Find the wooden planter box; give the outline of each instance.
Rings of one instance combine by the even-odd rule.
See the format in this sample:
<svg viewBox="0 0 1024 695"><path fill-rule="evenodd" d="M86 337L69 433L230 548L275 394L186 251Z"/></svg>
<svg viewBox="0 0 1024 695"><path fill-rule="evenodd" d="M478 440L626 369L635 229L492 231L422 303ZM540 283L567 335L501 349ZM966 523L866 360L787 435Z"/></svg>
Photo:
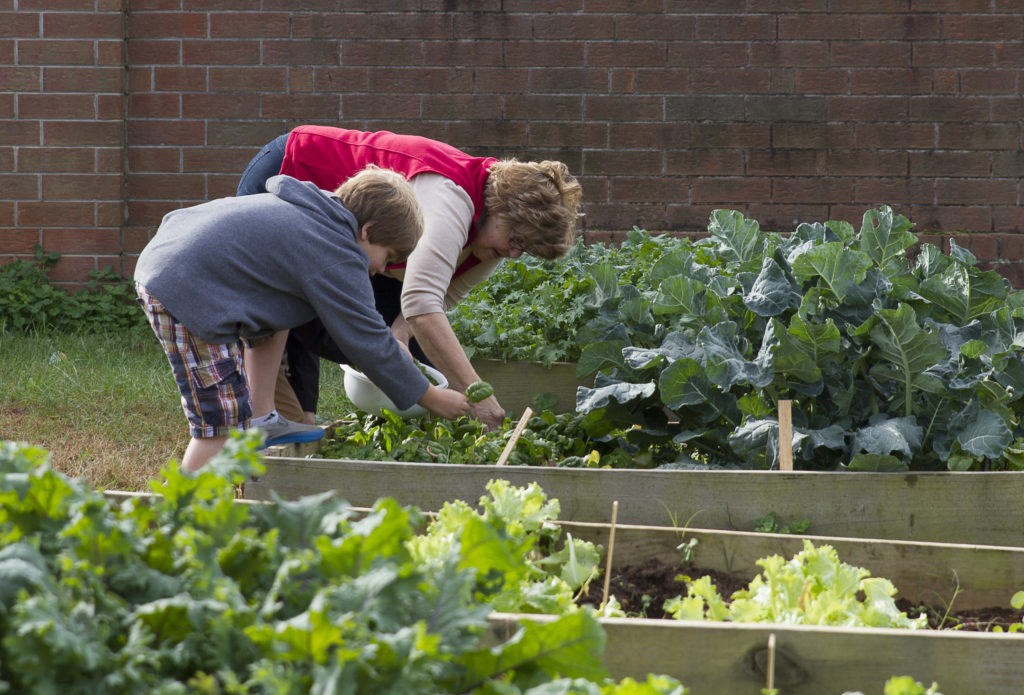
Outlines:
<svg viewBox="0 0 1024 695"><path fill-rule="evenodd" d="M575 408L577 386L593 386L593 379L579 380L576 375L576 363L558 362L546 367L539 363L522 361L506 362L490 359L473 359L472 364L481 379L494 386L496 398L512 419L518 418L528 406L532 408L534 395L549 393L557 399L555 405L550 409L554 412L562 412Z"/></svg>
<svg viewBox="0 0 1024 695"><path fill-rule="evenodd" d="M474 501L484 494L487 481L499 477L521 486L537 481L549 496L560 500L562 520L609 523L613 502L618 502L618 522L624 524L752 531L757 520L773 510L780 523L808 520L808 535L1024 547L1024 516L1019 511L1024 494L1024 472L915 473L836 473L756 471L679 471L592 469L384 462L284 457L267 459L267 473L244 484L243 497L269 500L271 489L287 500L332 489L354 506L370 506L383 495L431 511L454 499Z"/></svg>
<svg viewBox="0 0 1024 695"><path fill-rule="evenodd" d="M756 564L758 559L774 555L790 558L802 550L804 538L818 545L831 545L844 563L868 569L872 576L890 579L899 591L897 598L907 599L917 605L948 606L955 612L995 607L1009 608L1011 596L1024 586L1024 547L991 546L823 536L806 536L707 529L642 526L616 524L613 544L610 524L559 521L563 540L569 533L575 538L599 544L607 550L612 545L612 569L641 565L651 560L657 560L695 578L703 571L713 570L734 576L748 582L763 570ZM684 569L678 545L696 538L691 563Z"/></svg>
<svg viewBox="0 0 1024 695"><path fill-rule="evenodd" d="M911 676L927 686L936 681L944 694L1019 695L1024 681L1024 635L867 628L847 629L826 627L608 618L600 620L606 632L605 663L613 678L645 678L649 672L674 676L695 694L756 693L766 686L768 665L773 653L774 685L782 695L840 695L848 690L879 694L885 681L892 676ZM550 621L552 616L495 613L490 617L491 639L504 640L514 634L522 620Z"/></svg>

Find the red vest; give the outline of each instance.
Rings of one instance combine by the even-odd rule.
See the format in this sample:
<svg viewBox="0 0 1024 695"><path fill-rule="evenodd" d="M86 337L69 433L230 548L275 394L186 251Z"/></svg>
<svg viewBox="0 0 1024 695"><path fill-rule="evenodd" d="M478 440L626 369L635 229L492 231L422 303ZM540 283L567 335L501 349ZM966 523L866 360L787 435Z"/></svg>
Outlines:
<svg viewBox="0 0 1024 695"><path fill-rule="evenodd" d="M474 222L469 228L467 246L476 236L476 221L484 211L484 189L489 172L496 159L471 156L447 144L419 136L395 134L387 131L367 132L322 126L306 125L293 129L287 140L283 162L279 173L315 183L321 189L333 191L343 182L370 164L397 171L409 179L417 174L429 172L439 174L451 180L466 191L474 204ZM478 261L472 255L455 271L458 276Z"/></svg>

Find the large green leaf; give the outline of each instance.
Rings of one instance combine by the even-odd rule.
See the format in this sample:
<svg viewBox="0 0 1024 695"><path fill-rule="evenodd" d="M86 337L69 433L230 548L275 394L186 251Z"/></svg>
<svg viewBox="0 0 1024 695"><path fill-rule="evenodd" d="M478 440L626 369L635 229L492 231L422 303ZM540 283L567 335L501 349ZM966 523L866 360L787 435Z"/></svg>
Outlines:
<svg viewBox="0 0 1024 695"><path fill-rule="evenodd" d="M893 377L897 379L903 391L903 415L911 415L914 407L913 391L921 385L915 386L915 376L947 357L947 351L937 332L923 330L917 322L913 308L905 303L895 310L880 309L867 324L870 338L879 355L894 366ZM862 335L864 325L855 332Z"/></svg>
<svg viewBox="0 0 1024 695"><path fill-rule="evenodd" d="M759 225L755 220L745 218L739 211L718 209L711 213L708 232L716 243L718 252L725 261L745 266L755 261L759 267L764 247L764 237L760 234Z"/></svg>
<svg viewBox="0 0 1024 695"><path fill-rule="evenodd" d="M977 400L972 400L966 407L951 418L949 423L950 431L956 438L962 449L978 456L996 460L1013 441L1013 435L1003 418L989 410L982 408Z"/></svg>
<svg viewBox="0 0 1024 695"><path fill-rule="evenodd" d="M992 312L1002 307L1007 295L1007 285L1006 280L993 271L983 272L973 267L957 263L949 265L944 271L922 280L917 291L922 296L942 308L956 325L964 325L973 319Z"/></svg>
<svg viewBox="0 0 1024 695"><path fill-rule="evenodd" d="M797 258L793 264L793 272L802 283L817 280L840 302L844 302L849 294L863 281L872 265L870 257L865 253L847 248L840 242L829 242L811 248Z"/></svg>
<svg viewBox="0 0 1024 695"><path fill-rule="evenodd" d="M772 317L799 306L801 298L798 287L792 282L783 269L773 258L765 258L760 273L750 289L744 296L744 304L757 315L765 317Z"/></svg>
<svg viewBox="0 0 1024 695"><path fill-rule="evenodd" d="M906 250L917 242L916 236L908 230L913 226L905 217L895 215L891 208L885 207L867 211L863 217L859 240L859 247L890 280L909 274L909 262L906 256Z"/></svg>
<svg viewBox="0 0 1024 695"><path fill-rule="evenodd" d="M923 433L923 429L912 416L900 418L890 418L873 423L859 429L854 433L852 447L854 453L863 453L883 455L891 455L893 451L902 453L908 459L912 457L921 446Z"/></svg>

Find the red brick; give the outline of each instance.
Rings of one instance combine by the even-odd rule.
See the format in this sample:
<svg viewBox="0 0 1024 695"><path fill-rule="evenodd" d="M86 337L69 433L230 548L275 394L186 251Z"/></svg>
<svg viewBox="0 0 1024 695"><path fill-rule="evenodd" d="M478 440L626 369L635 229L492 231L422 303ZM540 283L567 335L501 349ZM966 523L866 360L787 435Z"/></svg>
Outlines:
<svg viewBox="0 0 1024 695"><path fill-rule="evenodd" d="M263 12L235 12L213 13L209 14L209 38L241 38L245 39L260 38L278 38L289 35L290 14L282 12L261 11Z"/></svg>
<svg viewBox="0 0 1024 695"><path fill-rule="evenodd" d="M578 38L585 37L589 40L614 39L641 41L661 41L678 42L696 39L695 28L696 18L690 15L663 13L654 14L623 14L616 17L613 25L610 17L603 16L574 18L568 22L564 17L553 16L549 18L541 15L535 19L535 32L539 38Z"/></svg>
<svg viewBox="0 0 1024 695"><path fill-rule="evenodd" d="M181 94L182 109L182 117L188 119L205 119L228 118L256 113L260 107L261 96L257 94L187 94ZM325 97L336 103L337 97ZM272 98L268 95L265 99Z"/></svg>
<svg viewBox="0 0 1024 695"><path fill-rule="evenodd" d="M448 81L448 71L441 68L405 68L379 67L370 69L369 78L370 90L374 92L442 92L446 90Z"/></svg>
<svg viewBox="0 0 1024 695"><path fill-rule="evenodd" d="M831 65L836 66L865 67L902 67L910 64L911 56L911 45L906 42L887 41L883 42L853 41L839 41L831 43Z"/></svg>
<svg viewBox="0 0 1024 695"><path fill-rule="evenodd" d="M423 43L421 53L423 64L429 66L461 65L486 66L502 66L502 43L497 41L478 41L468 42L460 40L451 41L431 41ZM347 41L343 47L344 63L349 64L349 50L353 43Z"/></svg>
<svg viewBox="0 0 1024 695"><path fill-rule="evenodd" d="M239 40L183 40L181 48L181 63L187 65L260 65L261 42L255 41ZM262 63L269 64L287 62L288 53L287 48L282 42L267 42ZM320 62L311 59L306 61L302 54L311 54L322 45L308 47L306 51L296 51L295 62L314 64ZM335 47L330 63L336 63L337 48Z"/></svg>
<svg viewBox="0 0 1024 695"><path fill-rule="evenodd" d="M199 38L208 36L208 14L199 12L154 12L150 13L128 13L128 35L133 38Z"/></svg>
<svg viewBox="0 0 1024 695"><path fill-rule="evenodd" d="M784 42L780 41L767 43L752 43L750 47L750 66L755 67L778 66L791 67L824 67L829 65L829 47L827 42L821 41L804 41Z"/></svg>
<svg viewBox="0 0 1024 695"><path fill-rule="evenodd" d="M826 68L820 69L806 68L794 71L794 91L804 94L842 94L850 91L850 70Z"/></svg>
<svg viewBox="0 0 1024 695"><path fill-rule="evenodd" d="M960 68L973 67L987 67L994 64L994 45L985 43L945 42L921 42L914 45L913 66L936 67L947 66Z"/></svg>
<svg viewBox="0 0 1024 695"><path fill-rule="evenodd" d="M120 146L123 140L123 127L121 123L116 121L100 121L96 122L78 121L56 121L45 123L43 143L48 146L74 146L91 145L109 147Z"/></svg>
<svg viewBox="0 0 1024 695"><path fill-rule="evenodd" d="M127 56L129 63L129 73L139 69L142 65L163 64L180 64L182 60L182 42L178 40L148 39L137 39L133 37L128 43Z"/></svg>
<svg viewBox="0 0 1024 695"><path fill-rule="evenodd" d="M935 127L930 124L879 123L877 124L857 124L854 129L856 141L861 148L874 149L928 149L936 146L937 137Z"/></svg>
<svg viewBox="0 0 1024 695"><path fill-rule="evenodd" d="M89 272L98 269L98 264L94 256L74 256L66 254L60 257L55 267L47 272L51 282L55 284L70 283L72 287L77 282L88 276Z"/></svg>
<svg viewBox="0 0 1024 695"><path fill-rule="evenodd" d="M20 147L17 154L18 163L17 170L21 172L69 172L92 171L95 165L95 150L91 148L56 148L34 147Z"/></svg>
<svg viewBox="0 0 1024 695"><path fill-rule="evenodd" d="M909 175L917 177L988 177L992 158L988 153L976 152L962 152L929 151L910 153L910 164Z"/></svg>
<svg viewBox="0 0 1024 695"><path fill-rule="evenodd" d="M693 68L706 68L743 67L748 65L748 51L746 43L736 42L715 42L699 40L701 41L679 41L669 42L666 65Z"/></svg>
<svg viewBox="0 0 1024 695"><path fill-rule="evenodd" d="M356 41L350 40L343 43L341 49L342 63L347 66L357 66L361 65L376 66L414 66L424 64L424 56L425 50L423 42L409 41ZM467 55L472 55L473 49L467 44L463 44ZM437 60L427 64L440 64ZM486 58L483 64L487 64Z"/></svg>
<svg viewBox="0 0 1024 695"><path fill-rule="evenodd" d="M772 199L772 184L771 179L763 177L702 177L692 180L693 198L694 203L711 203L731 206L735 204L761 202Z"/></svg>
<svg viewBox="0 0 1024 695"><path fill-rule="evenodd" d="M18 40L18 63L22 65L95 65L95 42L86 40L29 40Z"/></svg>
<svg viewBox="0 0 1024 695"><path fill-rule="evenodd" d="M1017 180L1004 180L985 178L983 179L939 179L936 183L936 199L939 204L977 205L988 204L1005 205L1017 203Z"/></svg>
<svg viewBox="0 0 1024 695"><path fill-rule="evenodd" d="M8 65L0 66L0 90L14 92L42 91L42 79L43 69L36 67L20 67Z"/></svg>
<svg viewBox="0 0 1024 695"><path fill-rule="evenodd" d="M940 230L947 233L954 230L979 231L991 231L991 211L989 207L947 206L912 206L910 218L916 222L919 230Z"/></svg>
<svg viewBox="0 0 1024 695"><path fill-rule="evenodd" d="M68 38L72 39L93 38L111 38L118 39L123 38L124 18L120 13L71 13L47 12L42 14L43 22L43 36L47 38Z"/></svg>
<svg viewBox="0 0 1024 695"><path fill-rule="evenodd" d="M931 180L902 177L895 178L884 177L860 178L856 181L854 201L864 205L930 204L934 197L934 184Z"/></svg>
<svg viewBox="0 0 1024 695"><path fill-rule="evenodd" d="M18 112L19 118L28 119L52 119L56 118L73 119L92 119L96 117L95 100L94 96L90 94L23 94L18 94Z"/></svg>
<svg viewBox="0 0 1024 695"><path fill-rule="evenodd" d="M655 150L595 150L584 153L584 170L587 175L628 176L640 176L661 175L665 173L663 153Z"/></svg>
<svg viewBox="0 0 1024 695"><path fill-rule="evenodd" d="M1019 14L1013 15L955 14L951 13L943 17L941 38L949 42L962 41L981 41L986 42L1009 41L1020 41L1022 33L1022 20Z"/></svg>
<svg viewBox="0 0 1024 695"><path fill-rule="evenodd" d="M770 41L776 39L776 19L769 15L748 15L742 14L728 16L710 15L696 15L695 34L705 40L742 41Z"/></svg>
<svg viewBox="0 0 1024 695"><path fill-rule="evenodd" d="M126 176L127 191L132 198L148 200L197 200L205 197L205 183L203 175L189 174L178 174L174 175L135 173L131 173Z"/></svg>
<svg viewBox="0 0 1024 695"><path fill-rule="evenodd" d="M799 224L804 223L824 222L833 219L829 212L829 206L825 204L764 204L752 203L745 209L745 216L758 221L760 228L767 232L778 232L788 234L795 230Z"/></svg>
<svg viewBox="0 0 1024 695"><path fill-rule="evenodd" d="M330 11L326 13L307 14L303 13L291 14L291 37L296 39L307 38L325 38L338 40L345 39L366 39L372 32L372 18L368 15L361 15L351 12L342 12ZM246 0L246 6L251 4Z"/></svg>
<svg viewBox="0 0 1024 695"><path fill-rule="evenodd" d="M0 11L0 36L4 37L21 38L34 37L39 36L39 15L26 12L16 12Z"/></svg>
<svg viewBox="0 0 1024 695"><path fill-rule="evenodd" d="M504 13L465 12L455 14L453 18L452 35L466 40L489 39L530 39L532 34L532 23L530 15L511 15Z"/></svg>
<svg viewBox="0 0 1024 695"><path fill-rule="evenodd" d="M842 124L796 123L777 123L772 125L771 136L771 146L778 148L798 149L805 148L830 150L840 148L852 148L854 143L853 126Z"/></svg>
<svg viewBox="0 0 1024 695"><path fill-rule="evenodd" d="M756 148L769 146L771 139L771 126L767 124L743 123L698 123L693 125L692 132L692 145L696 147Z"/></svg>
<svg viewBox="0 0 1024 695"><path fill-rule="evenodd" d="M935 40L939 38L941 29L941 15L934 13L924 13L918 14L902 13L896 15L888 14L866 15L859 18L859 37L868 40Z"/></svg>
<svg viewBox="0 0 1024 695"><path fill-rule="evenodd" d="M863 68L850 70L850 92L854 94L928 94L932 92L932 85L933 75L931 70L915 68L891 68L885 69Z"/></svg>
<svg viewBox="0 0 1024 695"><path fill-rule="evenodd" d="M1016 94L1016 86L1017 76L1016 71L1010 70L981 69L977 70L966 69L961 71L964 94L995 94L1012 95Z"/></svg>
<svg viewBox="0 0 1024 695"><path fill-rule="evenodd" d="M128 95L128 114L130 118L142 119L149 118L181 118L181 95L173 92L164 92L160 93L145 93Z"/></svg>
<svg viewBox="0 0 1024 695"><path fill-rule="evenodd" d="M743 94L766 93L770 92L771 71L763 68L719 69L713 69L700 68L690 70L690 81L692 93L719 94Z"/></svg>
<svg viewBox="0 0 1024 695"><path fill-rule="evenodd" d="M42 145L41 130L41 123L34 121L24 121L0 120L0 145Z"/></svg>
<svg viewBox="0 0 1024 695"><path fill-rule="evenodd" d="M116 229L106 229L91 227L78 227L80 228L49 229L42 231L42 245L48 251L64 254L116 254L120 252L120 231Z"/></svg>
<svg viewBox="0 0 1024 695"><path fill-rule="evenodd" d="M666 48L662 42L649 42L616 40L608 42L587 41L585 65L590 66L621 67L661 67L666 65ZM541 55L549 55L548 59L540 64L558 65L573 64L583 64L583 45L578 43L561 42L544 51ZM531 59L531 52L545 45L541 43L524 45L524 50L512 64L523 65L538 64ZM561 55L561 61L556 57Z"/></svg>
<svg viewBox="0 0 1024 695"><path fill-rule="evenodd" d="M825 14L818 14L782 14L778 19L778 42L818 41L850 39L857 37L859 33L857 17L849 15Z"/></svg>
<svg viewBox="0 0 1024 695"><path fill-rule="evenodd" d="M820 150L800 149L772 149L752 151L748 154L746 174L753 176L824 176L826 172L826 153Z"/></svg>
<svg viewBox="0 0 1024 695"><path fill-rule="evenodd" d="M90 93L107 92L119 92L123 91L124 73L123 68L108 68L92 67L70 68L47 67L42 70L43 80L43 89L48 92L86 92Z"/></svg>
<svg viewBox="0 0 1024 695"><path fill-rule="evenodd" d="M128 170L135 172L181 172L181 149L176 147L128 147Z"/></svg>
<svg viewBox="0 0 1024 695"><path fill-rule="evenodd" d="M91 202L18 202L16 208L17 218L19 225L27 227L38 226L65 226L70 225L89 226L95 223L95 208Z"/></svg>
<svg viewBox="0 0 1024 695"><path fill-rule="evenodd" d="M872 177L877 176L905 176L908 172L908 155L904 152L882 152L858 150L836 150L828 153L828 175L833 177L856 176Z"/></svg>
<svg viewBox="0 0 1024 695"><path fill-rule="evenodd" d="M534 121L530 123L529 134L529 144L534 147L568 147L589 148L604 147L608 145L609 124L585 122L581 125L574 122L560 122L554 123Z"/></svg>
<svg viewBox="0 0 1024 695"><path fill-rule="evenodd" d="M666 163L666 174L677 176L741 176L746 173L743 152L739 150L712 149L708 150L691 149L668 151Z"/></svg>
<svg viewBox="0 0 1024 695"><path fill-rule="evenodd" d="M907 96L875 96L837 96L828 98L828 110L827 117L829 121L874 122L905 121L908 114L909 106Z"/></svg>
<svg viewBox="0 0 1024 695"><path fill-rule="evenodd" d="M937 145L940 149L993 150L1018 151L1019 136L1016 125L1010 124L958 124L943 124L939 126Z"/></svg>
<svg viewBox="0 0 1024 695"><path fill-rule="evenodd" d="M6 198L13 200L40 200L39 183L39 177L31 173L26 174L0 174L0 190L3 190Z"/></svg>
<svg viewBox="0 0 1024 695"><path fill-rule="evenodd" d="M341 98L341 105L340 110L345 119L399 118L416 119L427 114L424 108L424 101L425 97L417 94L344 94ZM434 117L447 120L447 117L435 110ZM500 107L497 112L491 112L491 118L500 118Z"/></svg>
<svg viewBox="0 0 1024 695"><path fill-rule="evenodd" d="M660 97L622 96L611 96L607 97L593 96L584 97L584 119L589 120L614 121L661 121L664 112L663 101Z"/></svg>
<svg viewBox="0 0 1024 695"><path fill-rule="evenodd" d="M204 130L204 123L197 121L165 120L154 119L138 120L130 120L127 124L127 141L137 146L154 145L175 145L180 146L205 144Z"/></svg>
<svg viewBox="0 0 1024 695"><path fill-rule="evenodd" d="M847 203L853 199L853 180L848 178L800 177L776 177L771 179L772 185L771 201L775 203L795 203L799 204L816 203Z"/></svg>
<svg viewBox="0 0 1024 695"><path fill-rule="evenodd" d="M120 174L48 174L43 177L43 200L110 200L122 200L124 192L122 188Z"/></svg>
<svg viewBox="0 0 1024 695"><path fill-rule="evenodd" d="M192 67L174 66L172 67L154 67L152 71L152 90L161 92L202 91L207 90L207 73L216 70L203 67Z"/></svg>
<svg viewBox="0 0 1024 695"><path fill-rule="evenodd" d="M300 120L337 119L340 113L341 96L334 94L302 94L298 95L262 95L261 100L261 115L266 118L277 119L287 118ZM236 112L236 115L244 112Z"/></svg>
<svg viewBox="0 0 1024 695"><path fill-rule="evenodd" d="M10 254L34 254L35 246L39 241L39 231L23 229L0 229L0 247L5 255ZM0 206L0 226L12 225L14 217L13 212L14 208L13 204L3 202ZM5 258L1 263L8 263L10 258Z"/></svg>
<svg viewBox="0 0 1024 695"><path fill-rule="evenodd" d="M570 68L543 67L527 70L521 68L521 73L528 78L528 87L530 92L537 93L603 93L607 85L607 71L600 68Z"/></svg>

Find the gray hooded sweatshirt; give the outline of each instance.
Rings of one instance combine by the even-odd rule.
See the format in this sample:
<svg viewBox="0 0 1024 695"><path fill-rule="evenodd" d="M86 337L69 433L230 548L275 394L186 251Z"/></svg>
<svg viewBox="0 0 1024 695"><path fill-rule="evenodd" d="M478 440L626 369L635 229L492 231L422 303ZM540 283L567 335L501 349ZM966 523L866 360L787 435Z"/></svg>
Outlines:
<svg viewBox="0 0 1024 695"><path fill-rule="evenodd" d="M166 306L167 311L199 338L213 344L234 342L240 337L258 337L298 326L318 316L342 352L402 409L410 407L423 396L430 384L396 341L376 308L369 276L369 257L357 244L358 223L337 197L311 183L280 175L267 180L268 193L220 199L168 213L139 258L133 278Z"/></svg>

